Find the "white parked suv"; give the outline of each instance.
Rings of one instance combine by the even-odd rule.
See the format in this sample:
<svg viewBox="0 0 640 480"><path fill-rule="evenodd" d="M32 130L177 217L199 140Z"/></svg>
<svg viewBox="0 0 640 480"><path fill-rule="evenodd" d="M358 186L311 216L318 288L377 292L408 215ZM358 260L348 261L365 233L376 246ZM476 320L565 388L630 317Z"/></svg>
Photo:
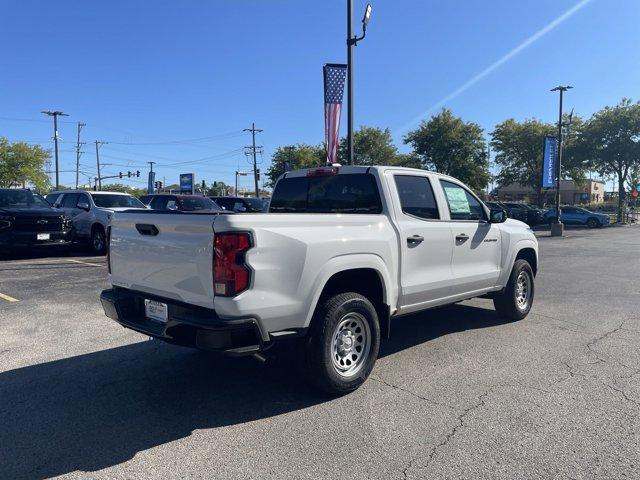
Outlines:
<svg viewBox="0 0 640 480"><path fill-rule="evenodd" d="M531 309L538 261L538 242L527 224L508 218L504 210L489 210L470 189L454 178L422 170L392 167L345 167L311 168L287 173L277 181L268 213L233 215L192 215L187 213L148 211L115 213L111 222L108 264L112 288L102 292L101 299L106 315L126 327L164 341L232 354L268 355L272 346L288 338L296 338L295 346L302 349L306 376L323 389L336 395L352 391L365 381L375 364L381 339L390 335L392 321L410 313L479 296L492 296L498 314L511 320L523 319Z"/></svg>
<svg viewBox="0 0 640 480"><path fill-rule="evenodd" d="M67 190L51 192L45 198L50 204L63 210L67 216L71 217L75 233L74 238L75 240L89 243L96 254L104 254L106 250L106 235L107 227L112 216L115 211L122 211L130 209L144 209L148 208L140 201L128 193L100 191Z"/></svg>

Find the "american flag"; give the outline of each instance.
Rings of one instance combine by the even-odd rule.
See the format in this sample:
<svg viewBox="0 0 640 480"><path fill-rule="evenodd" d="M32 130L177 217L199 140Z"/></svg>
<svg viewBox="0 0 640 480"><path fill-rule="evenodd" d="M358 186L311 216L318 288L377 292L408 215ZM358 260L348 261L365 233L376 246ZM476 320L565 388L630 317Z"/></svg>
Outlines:
<svg viewBox="0 0 640 480"><path fill-rule="evenodd" d="M327 164L330 165L337 162L337 158L339 139L339 131L340 119L347 65L341 64L325 64L323 68L324 78L325 122L325 139L327 151Z"/></svg>

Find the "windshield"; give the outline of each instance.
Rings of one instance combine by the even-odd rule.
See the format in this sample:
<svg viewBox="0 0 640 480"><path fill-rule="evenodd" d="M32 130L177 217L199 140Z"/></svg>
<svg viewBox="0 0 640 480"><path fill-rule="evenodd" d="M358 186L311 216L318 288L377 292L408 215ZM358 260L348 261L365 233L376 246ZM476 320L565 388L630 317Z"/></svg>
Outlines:
<svg viewBox="0 0 640 480"><path fill-rule="evenodd" d="M9 208L31 208L50 207L50 205L41 197L35 195L31 192L27 190L2 190L0 193L0 207Z"/></svg>
<svg viewBox="0 0 640 480"><path fill-rule="evenodd" d="M106 208L117 208L122 207L141 208L145 208L145 205L136 198L129 195L107 194L92 194L92 199L97 207Z"/></svg>
<svg viewBox="0 0 640 480"><path fill-rule="evenodd" d="M180 200L183 211L212 210L220 210L220 208L215 202L208 198L204 197L189 197L187 198L183 198Z"/></svg>

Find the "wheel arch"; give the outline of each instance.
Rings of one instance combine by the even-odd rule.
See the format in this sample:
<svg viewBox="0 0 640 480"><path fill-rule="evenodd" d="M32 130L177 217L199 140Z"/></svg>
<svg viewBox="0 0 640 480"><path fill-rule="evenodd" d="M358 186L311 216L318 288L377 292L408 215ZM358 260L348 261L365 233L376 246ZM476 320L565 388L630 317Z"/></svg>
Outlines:
<svg viewBox="0 0 640 480"><path fill-rule="evenodd" d="M391 291L391 282L389 273L381 258L373 255L357 255L358 258L338 257L328 264L320 273L314 287L315 294L306 319L305 326L309 326L316 310L321 303L330 296L344 292L352 292L359 293L368 298L374 305L378 314L383 338L389 335L390 327L390 313L395 307L395 293Z"/></svg>

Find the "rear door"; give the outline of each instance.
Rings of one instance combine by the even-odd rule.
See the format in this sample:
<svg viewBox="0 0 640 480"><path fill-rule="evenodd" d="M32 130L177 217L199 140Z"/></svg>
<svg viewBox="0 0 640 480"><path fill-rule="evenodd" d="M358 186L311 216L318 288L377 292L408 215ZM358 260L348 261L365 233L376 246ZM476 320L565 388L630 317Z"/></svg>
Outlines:
<svg viewBox="0 0 640 480"><path fill-rule="evenodd" d="M501 246L501 236L499 226L489 223L482 203L463 185L453 181L440 179L441 193L447 206L448 224L452 234L453 242L452 268L453 282L452 290L454 295L469 293L496 286L500 272Z"/></svg>
<svg viewBox="0 0 640 480"><path fill-rule="evenodd" d="M401 288L400 307L406 312L420 309L425 303L446 297L451 294L453 238L448 223L441 220L441 213L433 191L432 180L428 174L408 174L404 172L388 172L387 182L395 192L391 197L394 203L395 216L400 236L400 284Z"/></svg>

